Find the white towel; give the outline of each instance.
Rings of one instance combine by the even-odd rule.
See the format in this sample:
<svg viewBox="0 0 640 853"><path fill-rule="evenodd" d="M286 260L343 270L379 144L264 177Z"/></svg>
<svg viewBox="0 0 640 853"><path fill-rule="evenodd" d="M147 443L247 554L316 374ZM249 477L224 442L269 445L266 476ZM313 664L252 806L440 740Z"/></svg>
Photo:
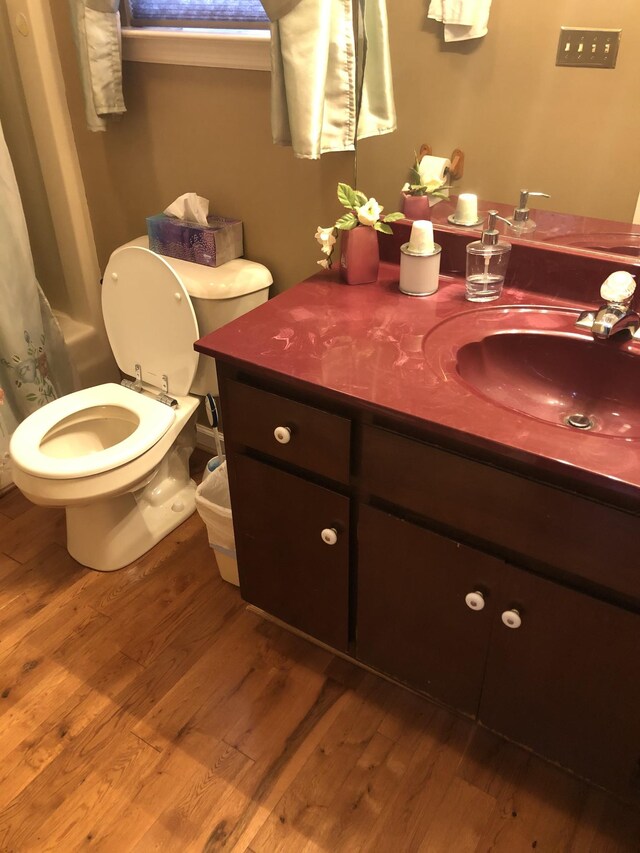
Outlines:
<svg viewBox="0 0 640 853"><path fill-rule="evenodd" d="M488 21L491 4L491 0L431 0L428 17L444 24L444 38L446 42L451 42L467 40L486 36L488 29Z"/></svg>

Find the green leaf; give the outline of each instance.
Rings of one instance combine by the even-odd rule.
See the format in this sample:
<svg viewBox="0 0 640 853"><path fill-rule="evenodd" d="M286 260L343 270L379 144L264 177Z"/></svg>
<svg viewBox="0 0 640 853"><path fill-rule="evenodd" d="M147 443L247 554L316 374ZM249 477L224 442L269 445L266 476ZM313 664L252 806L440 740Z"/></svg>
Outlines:
<svg viewBox="0 0 640 853"><path fill-rule="evenodd" d="M404 218L404 214L399 212L394 212L387 215L383 217L383 222L388 223L397 221Z"/></svg>
<svg viewBox="0 0 640 853"><path fill-rule="evenodd" d="M347 184L340 182L339 181L337 189L337 195L338 199L343 206L349 209L352 209L358 206L356 203L357 200L355 191Z"/></svg>
<svg viewBox="0 0 640 853"><path fill-rule="evenodd" d="M410 170L410 179L412 183L417 185L421 185L421 177L419 172L417 168L413 167Z"/></svg>
<svg viewBox="0 0 640 853"><path fill-rule="evenodd" d="M356 203L354 206L356 207L360 207L364 205L368 202L368 198L361 191L355 190L354 193L354 199Z"/></svg>
<svg viewBox="0 0 640 853"><path fill-rule="evenodd" d="M379 231L386 234L393 234L391 227L380 221L377 221L374 226L375 230Z"/></svg>
<svg viewBox="0 0 640 853"><path fill-rule="evenodd" d="M349 212L337 220L335 224L335 227L340 230L350 230L358 225L358 220L354 213Z"/></svg>

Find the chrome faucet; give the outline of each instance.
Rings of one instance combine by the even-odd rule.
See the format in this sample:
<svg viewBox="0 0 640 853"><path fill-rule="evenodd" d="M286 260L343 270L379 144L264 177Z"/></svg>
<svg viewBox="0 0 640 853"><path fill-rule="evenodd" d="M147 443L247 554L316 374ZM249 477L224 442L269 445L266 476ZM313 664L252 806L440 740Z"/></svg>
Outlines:
<svg viewBox="0 0 640 853"><path fill-rule="evenodd" d="M588 329L596 339L607 339L614 336L623 331L627 331L635 338L640 339L640 315L630 308L636 286L634 278L630 273L623 271L618 271L611 274L604 282L600 290L600 294L605 303L596 311L585 311L581 313L575 325L579 328Z"/></svg>

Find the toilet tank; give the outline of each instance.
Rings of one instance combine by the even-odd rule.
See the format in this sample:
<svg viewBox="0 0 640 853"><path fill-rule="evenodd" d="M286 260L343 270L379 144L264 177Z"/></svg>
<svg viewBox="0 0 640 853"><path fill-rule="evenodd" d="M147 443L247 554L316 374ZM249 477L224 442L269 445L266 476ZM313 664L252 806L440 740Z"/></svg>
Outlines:
<svg viewBox="0 0 640 853"><path fill-rule="evenodd" d="M240 257L215 268L161 255L181 279L191 299L196 316L201 337L235 319L267 301L270 286L273 280L269 270L261 264ZM214 358L201 355L190 393L201 395L208 393L218 396L218 386ZM148 249L148 237L144 236L129 242L126 246L141 246Z"/></svg>

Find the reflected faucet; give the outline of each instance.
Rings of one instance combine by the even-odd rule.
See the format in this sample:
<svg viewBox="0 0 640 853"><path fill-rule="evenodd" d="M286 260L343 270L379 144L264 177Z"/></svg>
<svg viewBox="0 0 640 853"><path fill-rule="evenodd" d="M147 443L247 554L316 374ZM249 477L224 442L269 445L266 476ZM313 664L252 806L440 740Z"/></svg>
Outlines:
<svg viewBox="0 0 640 853"><path fill-rule="evenodd" d="M601 298L606 302L596 312L590 311L585 311L581 313L575 325L579 328L588 329L596 339L607 339L614 336L623 331L628 331L635 338L640 339L640 315L630 308L636 286L634 278L630 273L623 271L616 271L607 278L601 287L600 292Z"/></svg>

